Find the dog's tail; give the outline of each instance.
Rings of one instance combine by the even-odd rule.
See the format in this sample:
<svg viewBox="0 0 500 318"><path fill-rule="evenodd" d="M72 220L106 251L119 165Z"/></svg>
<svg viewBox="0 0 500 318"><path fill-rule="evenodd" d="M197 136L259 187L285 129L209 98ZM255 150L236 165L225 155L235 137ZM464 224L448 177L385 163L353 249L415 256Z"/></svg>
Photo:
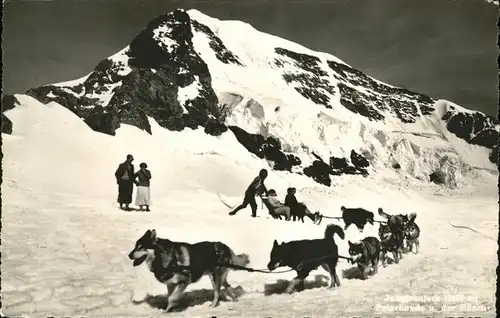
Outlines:
<svg viewBox="0 0 500 318"><path fill-rule="evenodd" d="M232 253L231 262L233 264L237 266L244 267L246 267L250 262L250 260L249 255L244 253L235 255L237 254Z"/></svg>
<svg viewBox="0 0 500 318"><path fill-rule="evenodd" d="M379 208L378 210L378 214L384 218L387 219L389 219L391 215L388 214L381 209L383 208Z"/></svg>
<svg viewBox="0 0 500 318"><path fill-rule="evenodd" d="M345 234L343 229L339 226L335 224L330 224L326 226L324 234L324 238L328 240L333 240L334 238L334 234L337 234L342 240L345 238Z"/></svg>

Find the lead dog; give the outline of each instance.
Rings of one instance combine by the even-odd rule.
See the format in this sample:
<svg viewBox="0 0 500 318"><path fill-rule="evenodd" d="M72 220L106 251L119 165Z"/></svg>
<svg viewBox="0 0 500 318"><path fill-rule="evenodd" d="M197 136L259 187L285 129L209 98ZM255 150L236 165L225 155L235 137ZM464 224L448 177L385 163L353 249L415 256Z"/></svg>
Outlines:
<svg viewBox="0 0 500 318"><path fill-rule="evenodd" d="M223 264L245 266L250 262L247 254L235 255L232 249L222 242L211 242L205 241L193 244L182 242L176 242L157 237L155 230L147 230L143 236L137 240L134 249L127 255L133 262L133 266L138 266L145 262L158 281L167 285L168 293L168 303L166 311L169 312L177 306L187 286L192 283L199 281L202 276L209 275L213 286L214 297L210 307L219 306L221 287L224 287L226 294L235 302L237 297L233 289L227 281L227 276L230 269Z"/></svg>
<svg viewBox="0 0 500 318"><path fill-rule="evenodd" d="M417 217L416 213L411 213L409 216L405 215L406 219L405 218L404 231L406 244L409 251L418 254L419 246L419 240L420 230L419 226L415 223L416 215ZM413 252L413 246L415 246L415 252Z"/></svg>
<svg viewBox="0 0 500 318"><path fill-rule="evenodd" d="M323 269L329 272L331 278L329 287L332 288L336 286L340 286L340 281L336 272L336 268L339 257L338 252L338 248L334 240L334 234L336 234L342 239L346 238L344 232L339 225L331 224L326 227L323 239L313 239L292 241L280 244L275 239L270 255L270 260L267 266L270 272L277 268L287 266L293 269L297 272L297 276L291 281L286 290L287 293L292 293L298 284L302 284L312 270L316 269L321 265Z"/></svg>
<svg viewBox="0 0 500 318"><path fill-rule="evenodd" d="M396 233L391 232L389 225L385 224L381 224L379 228L378 234L380 238L382 251L381 256L382 264L385 268L386 264L386 257L388 252L391 252L393 255L394 261L397 265L402 257L402 249L404 241L404 232L397 231Z"/></svg>

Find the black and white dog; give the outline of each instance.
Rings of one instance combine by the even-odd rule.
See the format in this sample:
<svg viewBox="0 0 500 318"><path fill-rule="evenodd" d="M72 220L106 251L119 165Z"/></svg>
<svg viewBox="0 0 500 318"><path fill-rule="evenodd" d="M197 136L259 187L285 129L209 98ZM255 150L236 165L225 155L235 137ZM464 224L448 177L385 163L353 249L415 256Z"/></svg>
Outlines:
<svg viewBox="0 0 500 318"><path fill-rule="evenodd" d="M410 252L412 252L416 254L418 254L419 248L419 242L420 230L419 226L415 223L416 215L417 217L416 213L412 213L410 214L405 216L404 232L405 236L406 246ZM413 251L413 247L415 247L415 251Z"/></svg>
<svg viewBox="0 0 500 318"><path fill-rule="evenodd" d="M363 239L358 242L354 242L348 241L349 247L349 253L353 259L353 263L357 264L359 269L362 274L362 279L367 279L367 273L369 268L372 267L374 275L378 272L378 264L380 259L381 249L381 243L377 238L369 236Z"/></svg>
<svg viewBox="0 0 500 318"><path fill-rule="evenodd" d="M187 286L192 283L199 281L202 276L206 275L210 276L214 291L214 298L210 306L215 307L219 305L221 289L223 286L227 295L235 302L237 297L233 289L227 281L227 277L230 265L245 266L250 262L247 254L235 255L232 249L222 242L212 242L206 241L193 244L181 242L176 242L157 237L155 229L146 231L142 237L137 240L134 249L127 255L133 262L133 266L138 266L145 262L158 281L167 285L168 293L168 303L166 311L169 312L177 306Z"/></svg>

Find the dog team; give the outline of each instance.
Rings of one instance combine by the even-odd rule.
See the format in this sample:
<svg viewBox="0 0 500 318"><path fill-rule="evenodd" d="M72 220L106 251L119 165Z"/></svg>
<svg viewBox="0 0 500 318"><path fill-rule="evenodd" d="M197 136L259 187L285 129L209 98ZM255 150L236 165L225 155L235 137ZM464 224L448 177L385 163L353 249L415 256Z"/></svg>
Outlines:
<svg viewBox="0 0 500 318"><path fill-rule="evenodd" d="M420 229L415 222L416 214L404 215L389 215L379 208L377 213L387 221L381 222L378 232L379 238L369 236L357 242L348 241L349 247L349 257L340 256L334 237L335 233L344 241L345 231L352 223L362 232L367 223L374 224L374 214L361 208L349 209L341 206L342 218L345 224L344 228L334 224L326 225L323 238L296 240L279 244L275 239L270 254L270 260L267 266L269 273L280 267L288 267L298 275L287 285L286 292L293 293L303 283L311 271L321 267L331 275L329 288L340 287L340 282L336 269L339 259L345 259L357 266L362 275L362 279L367 279L370 268L373 274L377 274L379 262L385 267L388 253L392 253L394 263L399 263L405 248L411 252L418 253ZM167 313L177 308L187 286L198 281L205 275L209 276L214 290L214 297L210 307L219 306L221 296L236 302L238 297L227 280L230 269L256 271L246 267L251 262L247 254L237 254L225 243L204 241L196 243L177 242L157 237L155 229L146 231L142 237L137 240L133 249L127 256L133 261L133 266L137 266L145 262L157 280L167 285L168 295ZM274 207L275 216L284 215L289 220L292 214L290 206L279 206L270 198L274 196L271 190L267 191L263 183L268 174L264 168L246 190L243 203L229 214L233 215L250 204L252 211L252 217L256 215L257 204L254 197L263 192L267 194L269 205ZM289 191L293 195L295 191Z"/></svg>

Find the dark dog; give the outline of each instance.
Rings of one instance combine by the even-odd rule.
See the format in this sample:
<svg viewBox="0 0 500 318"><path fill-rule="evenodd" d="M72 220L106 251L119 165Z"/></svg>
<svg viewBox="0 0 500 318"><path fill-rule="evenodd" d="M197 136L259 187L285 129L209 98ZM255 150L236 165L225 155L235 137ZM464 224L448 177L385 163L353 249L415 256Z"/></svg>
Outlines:
<svg viewBox="0 0 500 318"><path fill-rule="evenodd" d="M404 232L398 231L394 233L390 229L389 225L385 224L381 224L378 233L381 241L382 253L381 258L383 267L387 266L386 265L386 256L389 251L393 254L394 262L399 264L399 261L402 257L402 249L404 241Z"/></svg>
<svg viewBox="0 0 500 318"><path fill-rule="evenodd" d="M373 225L374 221L374 214L371 212L361 208L345 208L343 205L341 208L342 213L342 217L344 221L345 225L344 230L346 230L351 224L355 224L359 231L363 233L364 226L368 223Z"/></svg>
<svg viewBox="0 0 500 318"><path fill-rule="evenodd" d="M389 226L392 232L403 231L404 231L404 227L405 223L408 219L408 217L404 215L400 214L396 215L391 215L383 211L381 207L378 210L379 215L386 219Z"/></svg>
<svg viewBox="0 0 500 318"><path fill-rule="evenodd" d="M249 257L245 254L236 255L228 246L220 242L210 242L206 241L193 244L181 242L174 242L167 239L157 238L155 229L147 231L142 237L137 240L134 249L127 255L133 262L133 266L137 266L145 262L158 281L167 285L168 293L168 301L167 312L171 311L178 303L188 285L198 281L203 275L208 275L211 279L214 291L214 298L210 306L214 307L219 306L221 287L224 287L226 295L234 301L238 299L233 289L227 281L227 276L230 269L223 264L246 266L249 262Z"/></svg>
<svg viewBox="0 0 500 318"><path fill-rule="evenodd" d="M391 244L395 244L395 248L397 249L397 255L400 256L394 259L397 264L401 258L402 260L402 250L404 246L405 226L408 220L408 216L400 214L396 215L391 215L383 211L381 207L378 210L379 215L387 220L387 225L390 231L391 235Z"/></svg>
<svg viewBox="0 0 500 318"><path fill-rule="evenodd" d="M349 246L349 253L353 259L353 263L356 263L358 267L362 274L362 279L367 279L367 269L371 266L375 275L378 271L378 265L380 257L381 249L381 243L377 238L373 237L366 237L357 243L353 243L348 240Z"/></svg>
<svg viewBox="0 0 500 318"><path fill-rule="evenodd" d="M418 254L419 246L419 241L420 229L416 223L414 222L416 218L416 215L417 214L413 213L408 216L404 216L406 217L405 225L404 226L404 230L406 245L409 251L413 253L413 246L415 246L415 254Z"/></svg>
<svg viewBox="0 0 500 318"><path fill-rule="evenodd" d="M340 281L337 275L336 270L337 263L339 258L338 253L338 248L334 240L334 234L336 234L342 239L346 238L344 232L338 225L331 224L326 227L323 239L302 240L292 241L280 244L275 239L270 255L270 260L267 266L270 271L280 267L287 266L293 269L297 272L297 277L292 280L285 291L292 293L298 284L302 284L312 270L316 269L321 265L323 269L329 272L331 280L329 288L332 288L336 286L340 286Z"/></svg>

